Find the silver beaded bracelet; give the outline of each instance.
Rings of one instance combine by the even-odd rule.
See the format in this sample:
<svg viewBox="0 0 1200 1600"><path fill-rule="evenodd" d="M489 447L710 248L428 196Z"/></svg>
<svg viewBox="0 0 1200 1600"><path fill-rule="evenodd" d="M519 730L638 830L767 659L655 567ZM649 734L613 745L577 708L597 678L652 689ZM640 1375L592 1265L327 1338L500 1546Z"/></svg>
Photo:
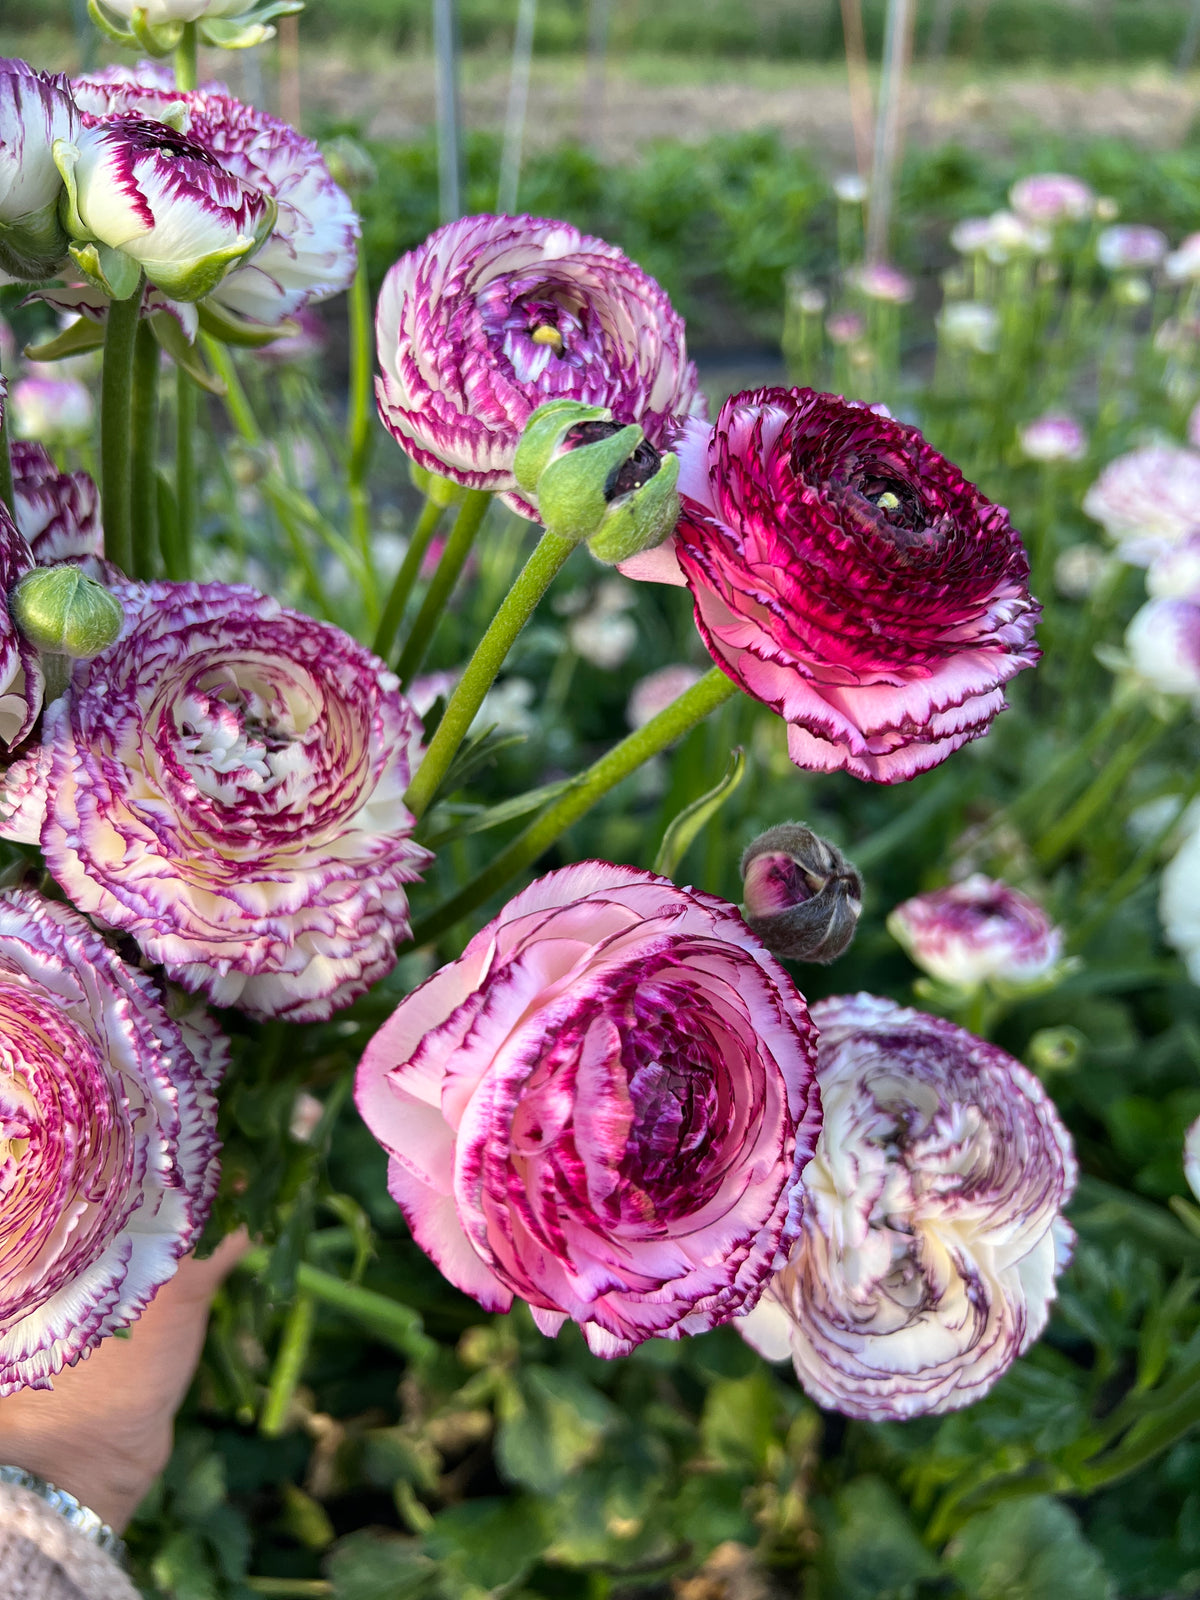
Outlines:
<svg viewBox="0 0 1200 1600"><path fill-rule="evenodd" d="M0 1465L0 1484L8 1484L28 1491L47 1504L71 1526L123 1566L126 1554L124 1542L96 1513L83 1505L72 1495L23 1468Z"/></svg>

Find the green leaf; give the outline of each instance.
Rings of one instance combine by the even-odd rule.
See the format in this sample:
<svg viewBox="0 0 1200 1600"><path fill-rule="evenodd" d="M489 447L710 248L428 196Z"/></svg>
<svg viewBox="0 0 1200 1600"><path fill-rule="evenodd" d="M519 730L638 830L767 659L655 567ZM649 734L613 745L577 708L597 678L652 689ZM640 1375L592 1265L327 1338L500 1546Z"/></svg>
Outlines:
<svg viewBox="0 0 1200 1600"><path fill-rule="evenodd" d="M196 344L189 342L178 321L170 312L161 311L153 314L149 320L157 340L177 366L182 368L204 391L223 398L228 391L225 382L206 368Z"/></svg>
<svg viewBox="0 0 1200 1600"><path fill-rule="evenodd" d="M682 810L669 825L665 832L654 863L654 871L666 877L672 877L693 841L742 781L746 764L742 747L735 747L731 752L727 768L719 783Z"/></svg>
<svg viewBox="0 0 1200 1600"><path fill-rule="evenodd" d="M1084 1538L1078 1520L1065 1506L1050 1497L1039 1496L1001 1504L970 1519L946 1550L945 1561L971 1600L1115 1600L1115 1587L1097 1551Z"/></svg>
<svg viewBox="0 0 1200 1600"><path fill-rule="evenodd" d="M456 1579L488 1591L519 1581L527 1574L548 1543L549 1533L545 1509L529 1498L482 1498L466 1501L439 1514L423 1542L427 1553L446 1564L452 1572L451 1587Z"/></svg>
<svg viewBox="0 0 1200 1600"><path fill-rule="evenodd" d="M28 359L39 362L50 362L93 351L104 345L105 332L103 324L82 316L54 337L39 344L27 346L23 353Z"/></svg>
<svg viewBox="0 0 1200 1600"><path fill-rule="evenodd" d="M334 1600L420 1600L441 1593L435 1564L413 1541L363 1531L352 1535L340 1542L326 1562L326 1573L333 1587Z"/></svg>
<svg viewBox="0 0 1200 1600"><path fill-rule="evenodd" d="M769 1450L777 1436L776 1421L779 1405L771 1378L761 1366L745 1378L716 1381L708 1392L701 1424L701 1433L706 1454L715 1462L728 1469L754 1477L765 1467Z"/></svg>
<svg viewBox="0 0 1200 1600"><path fill-rule="evenodd" d="M862 1477L843 1490L834 1501L834 1523L827 1540L825 1556L830 1580L827 1591L841 1600L913 1600L918 1582L938 1576L938 1563L922 1543L906 1509L885 1483L874 1477Z"/></svg>
<svg viewBox="0 0 1200 1600"><path fill-rule="evenodd" d="M502 1471L510 1480L541 1495L552 1496L559 1492L566 1480L596 1453L604 1437L616 1421L614 1409L602 1393L571 1372L537 1365L524 1368L501 1390L498 1409L500 1422L497 1439L497 1458Z"/></svg>
<svg viewBox="0 0 1200 1600"><path fill-rule="evenodd" d="M435 850L456 839L491 829L517 819L557 798L569 788L572 780L564 779L531 790L510 800L485 808L473 808L469 814L431 834L418 833L418 838L430 848Z"/></svg>

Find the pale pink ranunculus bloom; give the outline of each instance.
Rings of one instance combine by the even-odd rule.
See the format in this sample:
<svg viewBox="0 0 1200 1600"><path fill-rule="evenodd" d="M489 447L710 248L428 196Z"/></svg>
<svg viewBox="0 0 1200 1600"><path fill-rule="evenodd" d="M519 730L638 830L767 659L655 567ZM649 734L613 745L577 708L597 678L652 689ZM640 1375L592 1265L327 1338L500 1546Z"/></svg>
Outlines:
<svg viewBox="0 0 1200 1600"><path fill-rule="evenodd" d="M897 268L887 263L879 262L865 262L848 269L846 281L866 298L884 303L907 304L915 295L915 285L912 279Z"/></svg>
<svg viewBox="0 0 1200 1600"><path fill-rule="evenodd" d="M1194 532L1200 531L1200 451L1171 444L1154 444L1137 448L1112 460L1084 496L1083 511L1104 527L1122 561L1145 567Z"/></svg>
<svg viewBox="0 0 1200 1600"><path fill-rule="evenodd" d="M1200 1117L1189 1126L1186 1134L1183 1152L1183 1167L1186 1180L1195 1198L1200 1202Z"/></svg>
<svg viewBox="0 0 1200 1600"><path fill-rule="evenodd" d="M956 225L950 236L953 247L962 255L982 254L995 264L1003 264L1016 256L1045 254L1052 246L1052 237L1045 227L1039 226L1013 212L1000 210L985 218L968 218Z"/></svg>
<svg viewBox="0 0 1200 1600"><path fill-rule="evenodd" d="M94 404L89 389L77 379L40 374L21 378L14 383L11 393L11 418L13 434L19 439L51 443L60 442L77 443L89 434L94 416Z"/></svg>
<svg viewBox="0 0 1200 1600"><path fill-rule="evenodd" d="M1150 598L1135 614L1126 629L1125 647L1132 669L1144 683L1161 693L1186 697L1200 709L1200 598L1172 597Z"/></svg>
<svg viewBox="0 0 1200 1600"><path fill-rule="evenodd" d="M1136 224L1117 224L1102 230L1096 241L1096 256L1101 265L1113 272L1146 271L1159 266L1165 259L1168 249L1168 240L1160 230L1149 226Z"/></svg>
<svg viewBox="0 0 1200 1600"><path fill-rule="evenodd" d="M1186 236L1177 248L1166 256L1163 264L1166 278L1173 283L1190 283L1200 281L1200 231Z"/></svg>
<svg viewBox="0 0 1200 1600"><path fill-rule="evenodd" d="M305 617L244 586L160 583L115 585L126 619L120 639L92 661L78 663L66 693L47 708L40 747L9 767L0 801L1 835L40 844L48 868L74 904L105 926L123 930L181 986L259 1017L323 1020L388 972L410 927L406 891L431 857L411 839L413 820L404 803L418 719L385 665L337 628Z"/></svg>
<svg viewBox="0 0 1200 1600"><path fill-rule="evenodd" d="M1200 528L1156 558L1146 570L1146 585L1148 594L1154 599L1184 598L1200 603Z"/></svg>
<svg viewBox="0 0 1200 1600"><path fill-rule="evenodd" d="M626 719L630 727L635 730L644 726L698 681L702 674L698 668L684 663L672 663L649 674L634 685L626 709Z"/></svg>
<svg viewBox="0 0 1200 1600"><path fill-rule="evenodd" d="M688 413L696 398L696 370L687 357L684 326L661 287L614 246L554 220L485 215L468 217L442 227L390 268L378 298L376 324L380 375L376 387L381 419L403 449L420 465L466 487L504 492L513 508L532 518L534 510L514 492L513 461L522 431L533 412L548 400L563 398L610 408L617 422L641 424L651 445L664 446L678 416Z"/></svg>
<svg viewBox="0 0 1200 1600"><path fill-rule="evenodd" d="M1019 429L1018 440L1022 452L1029 460L1047 463L1080 461L1086 455L1088 444L1087 434L1077 419L1068 413L1054 412L1042 415Z"/></svg>
<svg viewBox="0 0 1200 1600"><path fill-rule="evenodd" d="M866 332L866 324L864 319L859 313L852 311L839 311L830 315L826 322L826 331L831 343L837 346L849 345L863 338Z"/></svg>
<svg viewBox="0 0 1200 1600"><path fill-rule="evenodd" d="M896 906L886 921L889 930L917 965L932 977L957 987L971 989L992 980L1015 987L1034 985L1051 974L1062 959L1063 934L1034 899L1003 882L978 873L948 887L920 894Z"/></svg>
<svg viewBox="0 0 1200 1600"><path fill-rule="evenodd" d="M505 1311L521 1297L547 1335L574 1319L596 1355L623 1355L645 1339L705 1331L749 1307L786 1256L804 1208L802 1174L821 1119L813 1066L815 1039L802 996L730 904L638 869L591 861L554 871L522 892L470 941L464 953L406 998L367 1047L357 1076L357 1107L390 1158L388 1183L418 1242L450 1281L490 1310Z"/></svg>
<svg viewBox="0 0 1200 1600"><path fill-rule="evenodd" d="M1004 509L990 502L912 428L870 408L808 390L763 389L730 397L713 426L692 420L677 445L682 513L672 540L619 565L628 576L690 587L697 625L714 661L741 687L787 721L790 758L808 770L845 770L872 782L904 782L983 733L1005 704L1003 684L1038 658L1032 635L1039 608L1028 592L1028 559Z"/></svg>
<svg viewBox="0 0 1200 1600"><path fill-rule="evenodd" d="M1166 942L1178 952L1193 983L1200 984L1200 826L1193 826L1186 833L1184 839L1163 871L1159 899L1159 917Z"/></svg>
<svg viewBox="0 0 1200 1600"><path fill-rule="evenodd" d="M77 911L28 891L0 894L0 1034L4 1039L4 1069L0 1076L0 1125L4 1139L4 1182L0 1187L0 1397L23 1387L50 1388L53 1376L89 1353L103 1338L135 1320L203 1230L218 1178L215 1094L228 1047L209 1019L195 1008L178 1015L148 977L120 958Z"/></svg>
<svg viewBox="0 0 1200 1600"><path fill-rule="evenodd" d="M1051 172L1030 175L1015 182L1008 193L1013 212L1030 224L1053 225L1061 222L1082 220L1093 214L1095 203L1095 192L1083 181L1071 175Z"/></svg>
<svg viewBox="0 0 1200 1600"><path fill-rule="evenodd" d="M824 1123L816 1154L805 1173L806 1202L801 1233L788 1262L750 1313L733 1324L769 1360L792 1360L803 1388L818 1404L867 1421L897 1420L958 1409L979 1400L1042 1332L1075 1236L1061 1214L1075 1187L1077 1168L1069 1135L1039 1081L1023 1065L953 1024L866 994L827 999L814 1006Z"/></svg>

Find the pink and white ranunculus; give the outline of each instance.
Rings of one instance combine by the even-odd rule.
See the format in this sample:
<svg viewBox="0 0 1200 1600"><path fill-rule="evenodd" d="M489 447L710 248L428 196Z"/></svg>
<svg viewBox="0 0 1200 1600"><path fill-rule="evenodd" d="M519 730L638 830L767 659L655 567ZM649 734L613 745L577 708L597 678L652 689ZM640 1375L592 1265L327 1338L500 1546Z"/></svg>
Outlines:
<svg viewBox="0 0 1200 1600"><path fill-rule="evenodd" d="M1183 1153L1183 1167L1186 1180L1195 1198L1200 1202L1200 1117L1189 1126L1186 1134Z"/></svg>
<svg viewBox="0 0 1200 1600"><path fill-rule="evenodd" d="M1034 899L1007 884L978 873L955 885L915 896L894 908L887 921L888 929L918 966L941 982L970 990L992 980L1013 987L1034 986L1051 976L1062 959L1063 934Z"/></svg>
<svg viewBox="0 0 1200 1600"><path fill-rule="evenodd" d="M410 932L405 885L415 881L430 855L410 838L414 820L403 804L417 719L385 665L332 625L313 621L248 588L213 584L117 584L127 621L118 642L93 661L78 664L66 694L47 709L41 749L10 769L0 808L5 835L40 843L48 867L74 904L107 926L125 931L182 986L256 1015L302 1021L326 1018L392 969L396 944Z"/></svg>
<svg viewBox="0 0 1200 1600"><path fill-rule="evenodd" d="M990 502L912 428L873 410L805 389L763 389L730 397L712 428L693 419L678 444L682 514L672 541L620 565L629 576L688 585L694 598L697 624L713 658L735 683L786 719L791 760L808 770L847 770L864 779L897 783L937 764L968 740L981 736L1005 704L1003 683L1038 658L1032 635L1039 608L1028 592L1028 559L1004 509Z"/></svg>
<svg viewBox="0 0 1200 1600"><path fill-rule="evenodd" d="M1200 710L1200 594L1193 599L1179 596L1149 599L1135 614L1126 629L1125 646L1132 669L1144 683L1164 694L1188 697Z"/></svg>
<svg viewBox="0 0 1200 1600"><path fill-rule="evenodd" d="M18 439L78 444L87 438L94 416L94 404L89 389L77 379L47 373L43 366L38 373L22 377L14 383L11 395L11 415L13 432Z"/></svg>
<svg viewBox="0 0 1200 1600"><path fill-rule="evenodd" d="M1083 181L1071 175L1058 173L1037 173L1018 180L1008 192L1013 211L1025 222L1036 225L1054 225L1062 222L1083 220L1093 214L1096 198L1093 190Z"/></svg>
<svg viewBox="0 0 1200 1600"><path fill-rule="evenodd" d="M802 996L728 903L636 869L592 861L553 872L521 893L470 942L464 953L406 999L366 1049L357 1079L358 1108L390 1157L389 1186L419 1242L449 1280L491 1310L506 1310L520 1296L548 1335L573 1318L597 1355L621 1355L651 1336L675 1338L708 1329L752 1305L795 1237L803 1205L802 1175L821 1121L813 1069L815 1037Z"/></svg>
<svg viewBox="0 0 1200 1600"><path fill-rule="evenodd" d="M1159 916L1166 942L1178 952L1193 983L1200 984L1200 826L1193 824L1163 872L1159 900Z"/></svg>
<svg viewBox="0 0 1200 1600"><path fill-rule="evenodd" d="M1200 603L1200 527L1151 562L1146 573L1146 586L1148 594L1154 599L1185 598Z"/></svg>
<svg viewBox="0 0 1200 1600"><path fill-rule="evenodd" d="M1083 459L1087 452L1087 435L1078 420L1070 414L1054 412L1042 415L1019 429L1018 438L1020 449L1029 460L1044 463L1073 462Z"/></svg>
<svg viewBox="0 0 1200 1600"><path fill-rule="evenodd" d="M1084 512L1102 525L1125 562L1145 567L1194 532L1200 532L1200 451L1167 444L1140 447L1112 460L1082 500Z"/></svg>
<svg viewBox="0 0 1200 1600"><path fill-rule="evenodd" d="M448 224L390 268L379 296L376 322L380 375L376 387L381 419L405 451L422 466L467 487L503 491L522 514L533 516L531 507L514 495L513 461L522 431L532 413L549 399L564 398L610 408L616 422L641 424L651 445L663 446L675 417L688 412L696 396L696 370L687 358L683 323L659 285L613 246L561 222L527 217L473 216Z"/></svg>
<svg viewBox="0 0 1200 1600"><path fill-rule="evenodd" d="M275 205L265 194L228 171L209 150L166 123L141 116L117 116L80 128L73 141L56 144L56 158L69 192L68 227L78 244L76 259L92 275L123 296L133 292L139 268L150 282L173 298L191 302L211 292L229 269L258 250L274 223Z"/></svg>
<svg viewBox="0 0 1200 1600"><path fill-rule="evenodd" d="M19 279L36 280L53 275L67 259L68 240L58 216L63 184L52 153L56 139L73 139L80 122L65 79L37 72L24 61L0 59L0 271Z"/></svg>
<svg viewBox="0 0 1200 1600"><path fill-rule="evenodd" d="M880 1421L950 1411L977 1401L1042 1332L1074 1237L1060 1213L1073 1192L1077 1170L1069 1136L1037 1079L1017 1061L951 1023L863 993L814 1005L824 1123L816 1154L805 1174L806 1204L801 1234L785 1267L752 1312L734 1325L767 1359L792 1359L803 1388L817 1403L854 1417Z"/></svg>
<svg viewBox="0 0 1200 1600"><path fill-rule="evenodd" d="M0 598L0 741L9 748L28 735L41 708L44 683L38 652L19 632L4 601ZM6 507L0 500L0 597L6 596L34 563L28 542L18 529ZM3 417L4 394L3 381L0 377L0 421Z"/></svg>
<svg viewBox="0 0 1200 1600"><path fill-rule="evenodd" d="M1113 272L1148 271L1161 264L1168 253L1168 240L1160 230L1145 225L1119 224L1104 229L1096 240L1096 255L1101 265Z"/></svg>
<svg viewBox="0 0 1200 1600"><path fill-rule="evenodd" d="M97 485L86 471L59 472L45 448L38 443L16 439L10 448L14 485L14 519L19 530L28 543L35 563L41 567L67 561L84 567L93 578L103 579L106 570L103 564L104 547Z"/></svg>
<svg viewBox="0 0 1200 1600"><path fill-rule="evenodd" d="M6 1042L0 1067L0 1397L23 1387L50 1388L52 1377L137 1317L200 1235L218 1179L215 1087L224 1065L226 1044L202 1014L173 1020L154 983L118 957L78 912L26 891L0 894L0 1032Z"/></svg>

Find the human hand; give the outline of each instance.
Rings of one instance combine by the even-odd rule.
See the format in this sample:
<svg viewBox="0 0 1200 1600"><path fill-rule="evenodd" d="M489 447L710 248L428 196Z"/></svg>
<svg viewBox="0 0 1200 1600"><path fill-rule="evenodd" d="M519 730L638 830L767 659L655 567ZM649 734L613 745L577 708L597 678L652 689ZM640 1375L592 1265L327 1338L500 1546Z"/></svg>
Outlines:
<svg viewBox="0 0 1200 1600"><path fill-rule="evenodd" d="M0 1462L26 1469L64 1489L120 1533L166 1463L172 1447L174 1416L190 1384L203 1344L211 1299L226 1275L250 1245L242 1232L227 1237L209 1259L184 1258L175 1276L164 1285L125 1338L108 1338L86 1359L55 1377L53 1390L24 1389L0 1401Z"/></svg>

